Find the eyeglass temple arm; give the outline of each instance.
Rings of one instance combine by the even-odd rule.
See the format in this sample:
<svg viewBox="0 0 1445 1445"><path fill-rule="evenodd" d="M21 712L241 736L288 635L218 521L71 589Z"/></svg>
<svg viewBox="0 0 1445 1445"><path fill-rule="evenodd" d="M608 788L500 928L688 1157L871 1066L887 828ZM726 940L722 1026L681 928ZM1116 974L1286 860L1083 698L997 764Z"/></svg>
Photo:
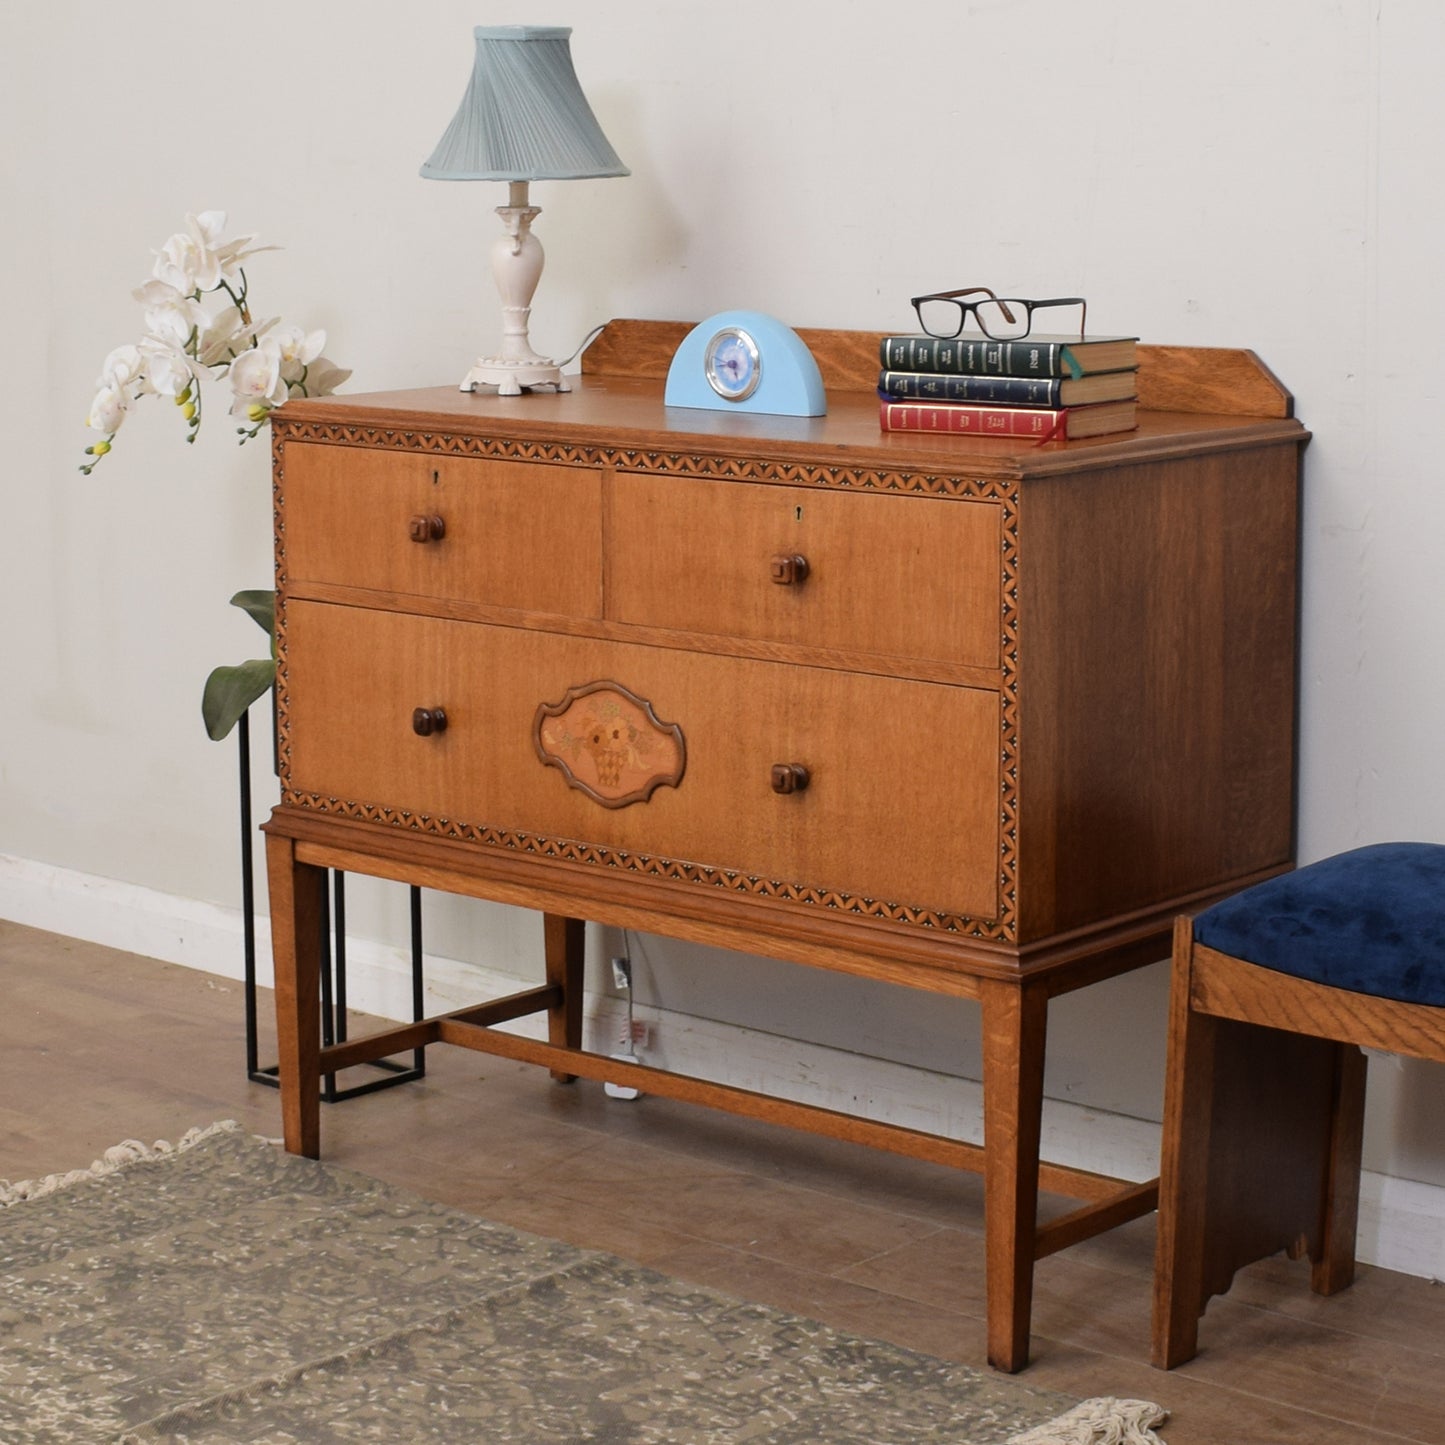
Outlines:
<svg viewBox="0 0 1445 1445"><path fill-rule="evenodd" d="M954 299L958 297L979 293L985 294L992 298L996 298L996 294L991 288L980 286L976 286L938 293L931 293L914 299L920 300L935 299Z"/></svg>
<svg viewBox="0 0 1445 1445"><path fill-rule="evenodd" d="M1079 328L1081 340L1086 333L1086 325L1087 303L1085 297L1064 297L1032 302L1033 307L1064 305L1078 305L1081 309L1080 324Z"/></svg>

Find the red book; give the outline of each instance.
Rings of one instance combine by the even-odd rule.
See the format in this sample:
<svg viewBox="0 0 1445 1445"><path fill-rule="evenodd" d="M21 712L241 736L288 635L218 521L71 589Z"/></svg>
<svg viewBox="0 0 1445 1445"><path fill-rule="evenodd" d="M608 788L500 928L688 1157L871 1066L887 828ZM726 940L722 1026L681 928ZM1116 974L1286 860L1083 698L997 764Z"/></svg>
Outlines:
<svg viewBox="0 0 1445 1445"><path fill-rule="evenodd" d="M968 434L978 436L1023 437L1041 441L1075 439L1131 430L1137 425L1136 403L1133 399L1071 407L1053 408L978 405L942 402L930 403L884 400L879 408L882 430Z"/></svg>

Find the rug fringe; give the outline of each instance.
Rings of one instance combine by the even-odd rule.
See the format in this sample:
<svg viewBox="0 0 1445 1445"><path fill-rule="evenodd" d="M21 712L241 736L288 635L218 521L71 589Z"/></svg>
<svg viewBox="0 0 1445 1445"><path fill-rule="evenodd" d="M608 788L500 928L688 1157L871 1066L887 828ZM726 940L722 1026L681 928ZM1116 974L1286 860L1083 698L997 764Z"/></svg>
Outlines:
<svg viewBox="0 0 1445 1445"><path fill-rule="evenodd" d="M131 1165L161 1157L182 1153L216 1134L238 1130L241 1126L234 1120L222 1120L207 1126L192 1127L175 1145L160 1139L150 1146L136 1139L128 1139L109 1148L86 1169L79 1169L12 1184L6 1180L0 1180L0 1208L50 1195L73 1185L108 1175Z"/></svg>
<svg viewBox="0 0 1445 1445"><path fill-rule="evenodd" d="M1163 1439L1151 1428L1164 1423L1169 1412L1153 1402L1112 1397L1096 1397L1082 1402L1054 1420L1011 1439L1007 1445L1164 1445Z"/></svg>

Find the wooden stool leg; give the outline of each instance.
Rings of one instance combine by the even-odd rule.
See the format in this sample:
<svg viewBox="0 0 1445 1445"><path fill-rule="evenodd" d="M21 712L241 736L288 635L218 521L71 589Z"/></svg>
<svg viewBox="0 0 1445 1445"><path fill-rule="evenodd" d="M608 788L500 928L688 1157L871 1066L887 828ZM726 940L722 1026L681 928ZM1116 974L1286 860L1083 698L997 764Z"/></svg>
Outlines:
<svg viewBox="0 0 1445 1445"><path fill-rule="evenodd" d="M1348 1285L1353 1273L1364 1093L1364 1056L1355 1048L1321 1037L1245 1020L1279 1017L1271 1006L1282 985L1280 976L1194 944L1187 919L1176 934L1157 1245L1152 1358L1157 1367L1170 1368L1195 1354L1199 1318L1209 1299L1228 1290L1238 1269L1279 1252L1310 1258L1313 1288L1327 1294Z"/></svg>
<svg viewBox="0 0 1445 1445"><path fill-rule="evenodd" d="M1166 1370L1193 1357L1197 1350L1198 1323L1203 1301L1202 1280L1215 1043L1214 1020L1189 1008L1193 946L1191 919L1176 920L1171 986L1152 1322L1152 1364Z"/></svg>
<svg viewBox="0 0 1445 1445"><path fill-rule="evenodd" d="M297 862L292 839L269 833L266 840L271 925L273 941L280 1091L285 1149L290 1153L319 1158L319 1128L320 971L327 870Z"/></svg>
<svg viewBox="0 0 1445 1445"><path fill-rule="evenodd" d="M585 949L585 921L549 913L543 915L545 966L547 983L560 991L548 1012L548 1042L558 1046L580 1048L582 1039L583 984ZM553 1069L550 1077L561 1083L573 1083L578 1076Z"/></svg>
<svg viewBox="0 0 1445 1445"><path fill-rule="evenodd" d="M1338 1047L1333 1105L1318 1253L1312 1257L1311 1285L1314 1292L1329 1296L1352 1283L1354 1275L1368 1057L1358 1048L1343 1044Z"/></svg>
<svg viewBox="0 0 1445 1445"><path fill-rule="evenodd" d="M988 1360L995 1368L1014 1374L1028 1363L1036 1235L1044 1061L1048 998L1041 986L991 978L981 982L984 1112L986 1265Z"/></svg>

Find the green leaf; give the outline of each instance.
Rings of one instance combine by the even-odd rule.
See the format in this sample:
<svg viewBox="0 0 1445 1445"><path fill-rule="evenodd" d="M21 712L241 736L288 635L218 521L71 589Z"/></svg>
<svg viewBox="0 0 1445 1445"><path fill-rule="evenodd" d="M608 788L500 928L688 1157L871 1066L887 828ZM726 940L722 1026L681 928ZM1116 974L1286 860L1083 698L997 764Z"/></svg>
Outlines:
<svg viewBox="0 0 1445 1445"><path fill-rule="evenodd" d="M238 665L216 667L208 677L203 691L202 706L203 719L210 739L218 741L224 739L253 703L270 689L275 682L276 664L272 658L249 660Z"/></svg>
<svg viewBox="0 0 1445 1445"><path fill-rule="evenodd" d="M238 592L230 599L231 604L242 609L270 636L274 635L275 592L269 590L246 590Z"/></svg>

